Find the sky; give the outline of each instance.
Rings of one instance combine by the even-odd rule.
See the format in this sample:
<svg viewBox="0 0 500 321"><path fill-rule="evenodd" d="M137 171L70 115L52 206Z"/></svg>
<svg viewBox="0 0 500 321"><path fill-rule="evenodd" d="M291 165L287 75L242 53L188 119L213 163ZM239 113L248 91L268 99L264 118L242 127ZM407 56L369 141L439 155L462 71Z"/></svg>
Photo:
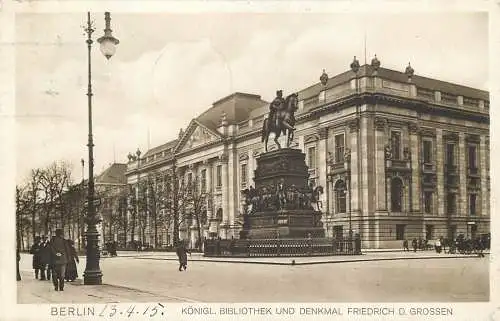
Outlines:
<svg viewBox="0 0 500 321"><path fill-rule="evenodd" d="M237 91L261 95L264 100L270 101L278 88L285 94L302 89L318 82L323 69L331 76L348 70L354 55L364 64L366 50L367 63L376 54L383 67L403 71L410 61L416 74L477 88L488 90L488 15L484 13L436 13L371 14L353 13L293 13L113 14L111 24L113 35L120 40L115 56L107 61L94 44L92 54L93 116L95 174L100 172L113 162L126 162L128 153L140 148L142 152L177 137L180 128L186 128L190 120L203 112L219 99ZM24 181L32 168L44 167L57 159L72 163L75 182L82 179L80 159L88 163L87 64L87 51L83 27L87 14L49 14L17 13L16 18L16 89L17 183ZM103 35L104 13L97 13L92 16L96 26L95 39Z"/></svg>

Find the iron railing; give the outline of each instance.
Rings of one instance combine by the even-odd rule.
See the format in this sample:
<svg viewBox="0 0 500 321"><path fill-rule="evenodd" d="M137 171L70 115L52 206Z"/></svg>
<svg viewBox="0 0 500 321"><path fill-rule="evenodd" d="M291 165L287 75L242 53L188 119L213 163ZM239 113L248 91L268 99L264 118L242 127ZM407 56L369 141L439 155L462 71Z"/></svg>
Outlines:
<svg viewBox="0 0 500 321"><path fill-rule="evenodd" d="M358 239L349 240L348 238L340 239L318 238L290 239L274 238L276 239L210 239L205 241L204 250L204 256L223 257L273 257L320 256L343 255L357 255L361 254L361 241Z"/></svg>

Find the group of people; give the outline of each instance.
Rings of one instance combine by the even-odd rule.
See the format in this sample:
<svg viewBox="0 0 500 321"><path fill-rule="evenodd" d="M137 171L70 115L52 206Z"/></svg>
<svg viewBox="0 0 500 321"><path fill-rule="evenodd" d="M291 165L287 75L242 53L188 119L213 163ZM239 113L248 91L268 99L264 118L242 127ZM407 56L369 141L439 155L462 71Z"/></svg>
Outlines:
<svg viewBox="0 0 500 321"><path fill-rule="evenodd" d="M488 241L483 238L478 237L474 238L467 238L461 233L457 238L449 240L445 238L441 237L435 240L433 246L428 244L428 240L420 238L417 240L415 237L412 241L412 247L414 252L418 250L425 250L434 248L437 254L442 252L452 254L457 253L466 254L477 253L480 257L484 257L483 251L489 247ZM410 251L408 244L408 240L403 240L403 251ZM448 247L448 252L445 251Z"/></svg>
<svg viewBox="0 0 500 321"><path fill-rule="evenodd" d="M64 281L73 282L78 277L77 268L77 264L79 260L73 241L64 239L62 229L56 229L55 235L49 239L44 235L35 237L35 241L30 250L30 252L33 256L32 266L34 270L36 279L42 280L52 280L55 290L60 291L64 291Z"/></svg>
<svg viewBox="0 0 500 321"><path fill-rule="evenodd" d="M429 248L427 239L423 240L420 236L420 238L414 238L412 241L412 248L415 253L418 250L425 250ZM406 251L410 251L409 246L409 241L405 239L403 242L403 250Z"/></svg>
<svg viewBox="0 0 500 321"><path fill-rule="evenodd" d="M115 241L109 241L105 243L105 247L110 256L117 256L117 242Z"/></svg>

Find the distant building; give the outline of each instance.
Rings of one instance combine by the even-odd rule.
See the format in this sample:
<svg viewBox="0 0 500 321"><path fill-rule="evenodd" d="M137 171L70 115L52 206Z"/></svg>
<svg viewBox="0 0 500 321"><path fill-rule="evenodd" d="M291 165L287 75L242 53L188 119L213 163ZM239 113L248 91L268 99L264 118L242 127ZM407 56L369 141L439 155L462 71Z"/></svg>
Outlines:
<svg viewBox="0 0 500 321"><path fill-rule="evenodd" d="M361 236L365 248L400 247L403 239L419 238L434 239L441 237L453 238L462 233L468 237L490 232L489 92L415 75L410 65L402 72L382 68L376 57L370 65L362 65L357 72L350 70L330 78L324 72L320 82L298 92L300 102L293 148L299 148L305 153L311 181L326 188L322 196L324 228L327 236L336 237L348 234L350 228ZM201 233L204 237L217 236L224 238L238 237L242 219L241 191L253 184L253 178L257 157L264 151L261 135L262 124L269 110L269 102L264 101L257 95L235 93L217 101L206 111L192 120L178 138L148 151L143 155L130 155L125 175L132 192L138 195L137 182L152 173L165 185L174 166L181 177L198 176L205 191L211 195L207 201ZM181 225L181 238L188 239L193 247L197 237L196 226L192 220ZM172 226L165 225L160 231L161 247L171 244ZM149 222L144 237L153 245L153 236ZM283 88L285 96L292 93ZM140 211L136 215L149 215Z"/></svg>
<svg viewBox="0 0 500 321"><path fill-rule="evenodd" d="M102 220L98 227L102 242L101 247L105 242L116 241L124 245L125 239L125 232L127 225L126 214L127 216L126 198L128 190L125 173L127 168L127 164L113 163L95 178L95 183L96 197L98 200L97 210Z"/></svg>

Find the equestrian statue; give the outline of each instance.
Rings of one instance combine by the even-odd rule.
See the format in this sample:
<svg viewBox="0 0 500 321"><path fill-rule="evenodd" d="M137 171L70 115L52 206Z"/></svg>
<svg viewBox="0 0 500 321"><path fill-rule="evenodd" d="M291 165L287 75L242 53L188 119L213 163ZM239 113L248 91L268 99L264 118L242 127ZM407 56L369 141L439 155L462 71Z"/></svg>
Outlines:
<svg viewBox="0 0 500 321"><path fill-rule="evenodd" d="M298 97L297 93L293 93L283 99L282 89L277 92L277 97L271 102L268 117L264 121L262 131L262 142L265 142L265 151L267 152L268 139L271 133L274 133L274 140L280 150L281 146L277 140L282 134L287 136L286 147L289 147L293 139L295 128L295 119L294 114L298 108Z"/></svg>

